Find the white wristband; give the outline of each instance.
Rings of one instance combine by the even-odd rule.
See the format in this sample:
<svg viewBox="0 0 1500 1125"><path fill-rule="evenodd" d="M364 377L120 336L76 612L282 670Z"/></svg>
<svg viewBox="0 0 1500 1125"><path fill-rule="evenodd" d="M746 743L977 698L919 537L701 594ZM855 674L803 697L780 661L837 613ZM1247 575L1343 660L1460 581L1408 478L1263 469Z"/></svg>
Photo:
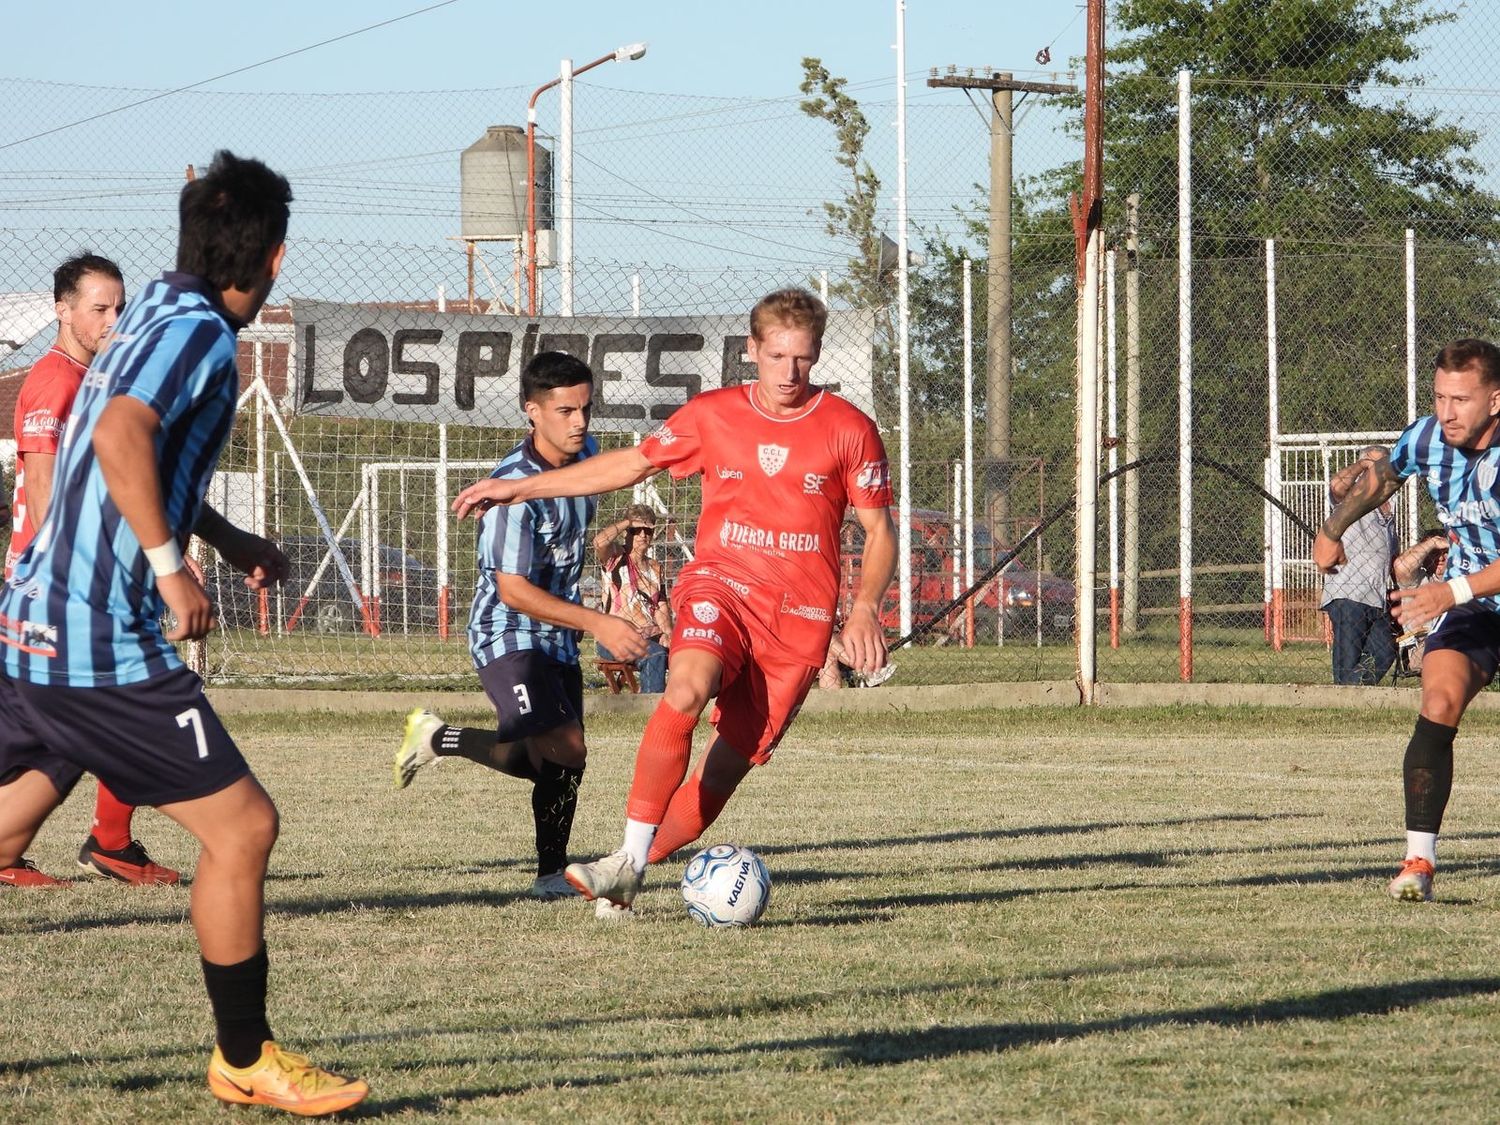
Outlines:
<svg viewBox="0 0 1500 1125"><path fill-rule="evenodd" d="M174 538L158 546L149 548L143 548L143 552L157 578L163 578L181 570L184 565L183 556Z"/></svg>
<svg viewBox="0 0 1500 1125"><path fill-rule="evenodd" d="M1453 596L1455 606L1460 606L1471 602L1474 597L1469 581L1464 575L1446 581Z"/></svg>

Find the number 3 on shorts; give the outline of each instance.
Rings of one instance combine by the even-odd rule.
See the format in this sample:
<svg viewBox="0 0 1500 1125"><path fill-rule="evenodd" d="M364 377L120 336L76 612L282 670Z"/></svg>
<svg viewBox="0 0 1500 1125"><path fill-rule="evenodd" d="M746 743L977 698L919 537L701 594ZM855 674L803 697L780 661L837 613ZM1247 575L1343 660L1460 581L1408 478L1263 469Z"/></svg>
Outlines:
<svg viewBox="0 0 1500 1125"><path fill-rule="evenodd" d="M199 759L206 759L208 755L208 749L200 713L197 708L190 708L176 716L177 725L181 728L191 727L196 741Z"/></svg>
<svg viewBox="0 0 1500 1125"><path fill-rule="evenodd" d="M532 707L529 696L529 692L525 684L517 684L512 689L518 700L519 713L523 715L531 713Z"/></svg>

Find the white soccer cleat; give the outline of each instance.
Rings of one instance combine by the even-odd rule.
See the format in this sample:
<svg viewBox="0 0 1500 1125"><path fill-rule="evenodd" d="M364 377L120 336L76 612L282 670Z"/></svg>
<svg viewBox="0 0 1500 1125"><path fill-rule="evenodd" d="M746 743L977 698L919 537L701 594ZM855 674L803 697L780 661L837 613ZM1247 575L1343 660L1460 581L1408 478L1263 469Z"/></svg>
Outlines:
<svg viewBox="0 0 1500 1125"><path fill-rule="evenodd" d="M578 897L579 893L567 880L561 872L555 872L550 874L537 877L526 893L529 898L544 901L552 901L561 899Z"/></svg>
<svg viewBox="0 0 1500 1125"><path fill-rule="evenodd" d="M643 884L643 875L636 872L628 854L622 850L607 855L591 863L576 863L568 865L564 873L566 879L586 900L604 899L628 908Z"/></svg>
<svg viewBox="0 0 1500 1125"><path fill-rule="evenodd" d="M393 770L394 783L397 789L403 789L410 785L418 769L433 762L436 757L431 738L444 723L440 718L427 710L419 708L410 712L406 718L404 738L395 756Z"/></svg>
<svg viewBox="0 0 1500 1125"><path fill-rule="evenodd" d="M1432 901L1435 870L1431 862L1421 857L1410 857L1405 860L1399 872L1388 885L1388 893L1397 900L1411 902L1423 902Z"/></svg>
<svg viewBox="0 0 1500 1125"><path fill-rule="evenodd" d="M595 918L601 922L612 923L632 922L636 920L637 916L632 906L623 906L604 898L600 898L595 901Z"/></svg>

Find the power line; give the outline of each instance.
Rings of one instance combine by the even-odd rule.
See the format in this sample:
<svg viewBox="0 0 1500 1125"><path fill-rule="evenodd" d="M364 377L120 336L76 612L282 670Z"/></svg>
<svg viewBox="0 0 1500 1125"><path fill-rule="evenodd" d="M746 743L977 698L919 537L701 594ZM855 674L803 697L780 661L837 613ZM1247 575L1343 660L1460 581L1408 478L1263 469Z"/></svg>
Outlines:
<svg viewBox="0 0 1500 1125"><path fill-rule="evenodd" d="M0 151L88 123L180 93L185 92L242 73L383 27L459 2L459 0L439 0L438 3L349 32L205 79L144 98L16 140L0 144Z"/></svg>

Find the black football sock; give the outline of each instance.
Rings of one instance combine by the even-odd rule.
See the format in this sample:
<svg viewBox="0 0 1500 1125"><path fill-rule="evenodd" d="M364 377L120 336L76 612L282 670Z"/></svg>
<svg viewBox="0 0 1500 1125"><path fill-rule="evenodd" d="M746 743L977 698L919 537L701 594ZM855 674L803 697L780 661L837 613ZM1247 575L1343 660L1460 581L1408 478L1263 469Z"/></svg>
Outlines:
<svg viewBox="0 0 1500 1125"><path fill-rule="evenodd" d="M1450 796L1453 778L1453 744L1458 728L1435 723L1419 715L1404 757L1403 772L1407 830L1437 834Z"/></svg>
<svg viewBox="0 0 1500 1125"><path fill-rule="evenodd" d="M525 741L503 744L497 742L495 732L491 730L443 725L432 735L432 747L438 756L458 756L518 778L534 781L539 777L529 757Z"/></svg>
<svg viewBox="0 0 1500 1125"><path fill-rule="evenodd" d="M230 1066L238 1068L248 1067L260 1058L264 1042L274 1038L268 1024L265 1013L268 976L268 957L263 944L259 951L247 960L232 965L220 965L202 959L202 969L216 1024L216 1040L223 1056Z"/></svg>
<svg viewBox="0 0 1500 1125"><path fill-rule="evenodd" d="M535 824L539 876L558 872L566 865L568 844L578 799L578 790L585 769L564 767L550 762L544 762L532 794L532 805Z"/></svg>

